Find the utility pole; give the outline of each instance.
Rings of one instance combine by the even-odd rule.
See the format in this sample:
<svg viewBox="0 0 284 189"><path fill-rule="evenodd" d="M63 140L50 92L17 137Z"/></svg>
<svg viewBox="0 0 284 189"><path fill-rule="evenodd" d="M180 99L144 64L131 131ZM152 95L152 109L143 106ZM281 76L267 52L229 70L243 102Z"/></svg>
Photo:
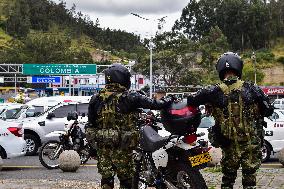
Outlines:
<svg viewBox="0 0 284 189"><path fill-rule="evenodd" d="M152 52L153 44L152 39L151 37L149 45L150 51L150 98L152 98L153 91L152 86L153 86L153 82L152 67Z"/></svg>
<svg viewBox="0 0 284 189"><path fill-rule="evenodd" d="M149 85L150 89L150 98L152 98L153 91L152 87L153 89L153 71L152 66L153 62L152 58L153 58L152 52L153 48L153 37L151 36L149 44L150 56L150 87ZM145 18L141 16L140 15L135 13L130 13L133 15L137 17L146 21L152 20L157 21L158 21L158 31L162 31L164 23L165 23L165 18L168 16L165 16L161 18L157 19L153 19Z"/></svg>
<svg viewBox="0 0 284 189"><path fill-rule="evenodd" d="M255 79L254 84L256 85L257 84L256 77L256 57L255 52L253 52L251 58L253 62L254 68L254 81Z"/></svg>

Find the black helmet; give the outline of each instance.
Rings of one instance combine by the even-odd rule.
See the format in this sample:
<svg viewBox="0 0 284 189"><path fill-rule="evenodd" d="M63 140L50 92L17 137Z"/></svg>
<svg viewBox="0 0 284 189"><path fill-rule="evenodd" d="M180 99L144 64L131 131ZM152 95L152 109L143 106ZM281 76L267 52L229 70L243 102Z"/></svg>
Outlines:
<svg viewBox="0 0 284 189"><path fill-rule="evenodd" d="M131 80L130 79L131 75L128 69L124 66L116 63L117 64L113 64L105 70L104 71L106 84L118 83L119 84L129 89L131 84Z"/></svg>
<svg viewBox="0 0 284 189"><path fill-rule="evenodd" d="M201 113L198 107L192 106L187 105L187 99L183 99L183 100L177 103L174 103L166 109L162 110L161 111L161 120L165 129L172 134L182 135L186 135L195 132L201 121Z"/></svg>
<svg viewBox="0 0 284 189"><path fill-rule="evenodd" d="M233 71L240 79L242 75L243 63L242 59L236 53L230 52L226 52L228 53L224 53L218 60L216 66L216 68L219 74L219 78L222 80L224 80L225 72L229 70Z"/></svg>

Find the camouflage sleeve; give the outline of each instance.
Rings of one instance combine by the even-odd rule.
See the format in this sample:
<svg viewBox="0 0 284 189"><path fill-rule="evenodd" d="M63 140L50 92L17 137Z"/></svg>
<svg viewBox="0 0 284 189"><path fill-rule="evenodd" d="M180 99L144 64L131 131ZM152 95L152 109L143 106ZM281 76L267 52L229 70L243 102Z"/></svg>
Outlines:
<svg viewBox="0 0 284 189"><path fill-rule="evenodd" d="M98 100L96 95L92 96L92 97L89 103L88 110L88 127L94 127L96 123L96 105Z"/></svg>
<svg viewBox="0 0 284 189"><path fill-rule="evenodd" d="M266 117L271 116L274 110L274 108L269 101L269 100L268 96L264 94L264 93L261 89L261 88L255 85L251 85L251 87L253 90L256 97L257 102L259 106L261 116Z"/></svg>
<svg viewBox="0 0 284 189"><path fill-rule="evenodd" d="M172 99L168 99L160 100L151 99L146 96L136 92L131 92L129 95L129 100L130 100L132 105L134 109L141 108L149 109L158 110L168 107L172 102Z"/></svg>
<svg viewBox="0 0 284 189"><path fill-rule="evenodd" d="M220 99L222 92L218 85L213 85L199 90L194 96L189 96L187 99L188 105L192 105L196 106L203 105L208 103L211 104L215 104L216 100Z"/></svg>

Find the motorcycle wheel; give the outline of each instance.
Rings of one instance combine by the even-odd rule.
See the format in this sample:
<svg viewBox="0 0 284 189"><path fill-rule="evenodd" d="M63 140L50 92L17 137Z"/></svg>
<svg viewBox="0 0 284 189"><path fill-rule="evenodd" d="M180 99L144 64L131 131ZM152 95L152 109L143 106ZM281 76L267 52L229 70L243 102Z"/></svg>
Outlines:
<svg viewBox="0 0 284 189"><path fill-rule="evenodd" d="M173 180L177 188L182 189L189 189L187 188L194 189L206 189L208 188L204 179L202 175L199 170L200 169L193 168L188 165L182 164L178 164L176 167L175 172L172 176L172 179L170 180Z"/></svg>
<svg viewBox="0 0 284 189"><path fill-rule="evenodd" d="M48 169L55 169L59 168L59 163L58 159L60 154L64 151L63 146L57 141L50 141L46 143L40 148L39 155L39 159L42 165Z"/></svg>
<svg viewBox="0 0 284 189"><path fill-rule="evenodd" d="M80 160L81 158L81 164L84 164L89 160L90 156L90 147L87 145L85 145L83 149L79 152Z"/></svg>
<svg viewBox="0 0 284 189"><path fill-rule="evenodd" d="M154 186L154 182L153 173L152 169L151 162L148 158L149 157L143 157L143 159L135 163L135 171L133 183L133 189L146 189L146 188Z"/></svg>

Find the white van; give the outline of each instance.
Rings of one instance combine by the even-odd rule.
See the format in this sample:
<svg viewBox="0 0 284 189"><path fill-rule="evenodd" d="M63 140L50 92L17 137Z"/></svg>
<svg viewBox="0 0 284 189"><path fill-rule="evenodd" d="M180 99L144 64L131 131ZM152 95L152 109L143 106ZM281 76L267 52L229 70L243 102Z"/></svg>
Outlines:
<svg viewBox="0 0 284 189"><path fill-rule="evenodd" d="M280 109L284 109L284 98L280 99L274 99L276 100L272 103L275 108Z"/></svg>

